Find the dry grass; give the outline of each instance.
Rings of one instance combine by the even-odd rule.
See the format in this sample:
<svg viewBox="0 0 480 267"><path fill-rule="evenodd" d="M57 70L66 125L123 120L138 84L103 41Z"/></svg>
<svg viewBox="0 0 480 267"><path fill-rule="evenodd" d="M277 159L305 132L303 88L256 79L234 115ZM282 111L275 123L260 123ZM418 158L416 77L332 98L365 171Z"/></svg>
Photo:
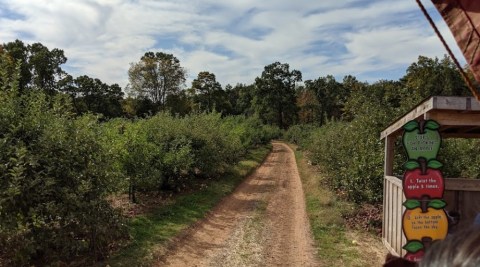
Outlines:
<svg viewBox="0 0 480 267"><path fill-rule="evenodd" d="M367 266L381 266L383 262L386 251L380 239L373 233L354 230L347 227L344 218L347 214L351 214L356 208L354 204L339 199L335 193L330 190L326 184L326 180L322 175L318 167L310 165L302 151L297 151L295 146L291 146L295 151L297 162L305 193L307 211L310 221L313 236L318 249L317 253L323 266L356 266L360 267Z"/></svg>

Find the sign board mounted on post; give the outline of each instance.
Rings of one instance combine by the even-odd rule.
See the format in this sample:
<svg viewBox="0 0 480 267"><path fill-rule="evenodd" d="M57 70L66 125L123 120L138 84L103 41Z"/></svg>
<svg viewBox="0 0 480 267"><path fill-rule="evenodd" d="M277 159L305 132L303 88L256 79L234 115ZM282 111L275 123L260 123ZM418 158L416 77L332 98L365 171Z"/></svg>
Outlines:
<svg viewBox="0 0 480 267"><path fill-rule="evenodd" d="M448 232L448 219L444 209L446 205L443 199L444 187L444 177L439 169L444 165L436 159L441 143L441 137L439 131L440 125L436 122L432 120L411 120L403 126L404 130L402 141L404 147L407 155L407 161L403 166L405 170L403 177L403 190L407 200L403 204L406 209L403 215L402 226L407 242L403 248L407 251L405 258L412 261L420 261L432 241L444 239Z"/></svg>

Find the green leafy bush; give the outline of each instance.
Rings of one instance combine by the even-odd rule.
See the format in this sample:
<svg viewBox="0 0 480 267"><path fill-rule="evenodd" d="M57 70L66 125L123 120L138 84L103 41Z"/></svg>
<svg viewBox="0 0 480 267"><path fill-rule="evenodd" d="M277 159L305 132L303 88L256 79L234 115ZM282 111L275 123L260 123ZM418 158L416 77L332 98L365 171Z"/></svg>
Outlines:
<svg viewBox="0 0 480 267"><path fill-rule="evenodd" d="M480 144L479 140L471 139L444 139L442 147L439 152L439 158L444 164L442 170L444 177L455 178L453 177L468 178L473 178L480 179Z"/></svg>
<svg viewBox="0 0 480 267"><path fill-rule="evenodd" d="M391 90L389 89L392 84L387 82L381 82L361 91L354 91L345 108L348 113L353 115L351 121L330 122L319 128L315 129L310 126L299 126L293 127L286 133L286 137L291 141L301 145L305 149L309 151L312 162L321 166L326 173L332 187L342 193L351 201L377 203L382 200L383 180L384 143L380 138L380 133L401 110L391 103Z"/></svg>
<svg viewBox="0 0 480 267"><path fill-rule="evenodd" d="M125 233L120 215L104 199L111 191L115 175L110 156L102 147L97 138L101 132L96 117L85 116L75 119L71 117L70 106L67 98L60 95L49 101L43 93L33 92L20 96L13 90L0 91L0 99L8 105L2 105L0 116L0 254L9 260L12 265L44 264L44 262L56 262L67 261L86 253L102 258L107 252L110 244Z"/></svg>
<svg viewBox="0 0 480 267"><path fill-rule="evenodd" d="M196 177L218 177L230 166L238 161L246 152L251 147L268 142L273 138L279 136L280 130L276 127L263 125L259 119L240 116L222 118L220 113L206 113L194 114L183 117L176 117L166 113L160 113L147 119L132 121L118 119L102 124L103 132L100 138L103 143L104 149L110 151L114 160L114 169L118 171L121 179L115 183L125 190L128 186L131 198L135 201L135 191L142 191L181 190L186 186Z"/></svg>
<svg viewBox="0 0 480 267"><path fill-rule="evenodd" d="M313 130L317 129L317 126L316 126L309 124L303 124L299 125L295 125L291 127L285 132L284 137L285 139L294 144L298 145L302 145L302 142L309 138Z"/></svg>

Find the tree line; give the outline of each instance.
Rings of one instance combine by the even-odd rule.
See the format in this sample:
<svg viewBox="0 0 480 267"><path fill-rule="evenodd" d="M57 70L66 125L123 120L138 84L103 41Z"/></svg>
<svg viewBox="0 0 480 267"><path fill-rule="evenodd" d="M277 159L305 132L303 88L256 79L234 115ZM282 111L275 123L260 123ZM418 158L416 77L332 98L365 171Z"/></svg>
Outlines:
<svg viewBox="0 0 480 267"><path fill-rule="evenodd" d="M119 117L143 117L163 111L182 116L187 114L216 111L224 116L233 115L256 115L265 123L275 125L285 129L294 124L315 124L320 126L331 120L348 120L353 118L356 111L345 106L353 104L353 96L369 90L374 87L383 87L389 97L388 104L404 110L431 95L468 95L466 88L453 63L448 57L442 59L419 56L418 61L411 64L403 77L396 81L383 80L370 84L358 81L356 77L348 75L338 82L333 75L320 76L316 79L303 81L301 72L290 68L288 63L275 62L264 67L263 71L251 84L245 83L229 84L224 87L217 81L214 73L207 71L200 71L189 87L185 84L187 73L178 58L171 54L160 52L146 52L138 62L131 63L128 71L129 83L124 90L117 84L106 84L99 79L83 75L74 78L61 68L68 61L62 49L49 49L40 43L26 44L19 40L0 45L0 54L5 55L0 71L12 76L18 68L20 73L18 85L20 93L30 90L42 90L48 95L62 93L71 97L75 113L79 115L90 112L103 115L107 119Z"/></svg>
<svg viewBox="0 0 480 267"><path fill-rule="evenodd" d="M62 49L50 49L40 43L26 44L19 40L0 45L0 54L4 55L1 70L11 77L18 68L20 73L18 88L20 93L32 90L43 90L47 95L64 94L71 98L75 113L79 115L89 113L100 114L106 119L121 117L133 118L149 116L163 111L182 116L189 114L216 111L224 116L235 115L249 115L257 114L265 123L272 124L285 128L296 122L296 84L302 80L300 71L289 69L289 65L276 62L268 65L252 85L241 84L223 86L217 81L214 73L207 71L200 72L188 88L185 83L187 72L174 55L161 52L146 52L138 62L131 63L128 71L129 83L124 90L117 84L106 84L99 79L84 75L73 77L62 69L62 65L68 61Z"/></svg>

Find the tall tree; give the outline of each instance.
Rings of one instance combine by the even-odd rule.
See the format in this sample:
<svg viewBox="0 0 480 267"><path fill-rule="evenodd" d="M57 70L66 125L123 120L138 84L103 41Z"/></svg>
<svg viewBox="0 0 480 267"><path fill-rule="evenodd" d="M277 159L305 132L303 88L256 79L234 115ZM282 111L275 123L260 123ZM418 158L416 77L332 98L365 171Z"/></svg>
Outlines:
<svg viewBox="0 0 480 267"><path fill-rule="evenodd" d="M341 83L337 82L332 75L327 75L327 76L319 78L315 80L309 80L305 81L306 89L314 92L320 107L320 118L319 124L322 125L325 123L325 119L341 119L343 106L350 92L348 88L344 87Z"/></svg>
<svg viewBox="0 0 480 267"><path fill-rule="evenodd" d="M201 111L205 111L210 112L215 110L219 112L226 113L231 109L225 92L218 81L216 81L216 75L207 71L204 71L197 74L199 75L192 82L191 92L193 97L193 101L197 109Z"/></svg>
<svg viewBox="0 0 480 267"><path fill-rule="evenodd" d="M419 56L418 60L409 66L406 74L401 80L405 85L406 89L403 101L406 105L413 106L417 104L424 99L434 95L452 96L471 95L454 63L450 58L446 56L441 60L437 58L430 58L423 56Z"/></svg>
<svg viewBox="0 0 480 267"><path fill-rule="evenodd" d="M192 99L187 95L186 91L183 90L176 94L172 94L167 97L166 104L167 109L169 110L172 115L177 115L184 116L188 114L192 111L193 107Z"/></svg>
<svg viewBox="0 0 480 267"><path fill-rule="evenodd" d="M16 64L13 58L7 54L1 45L0 46L0 90L5 90L10 89L13 83L11 82L18 80L19 76L19 70L16 69Z"/></svg>
<svg viewBox="0 0 480 267"><path fill-rule="evenodd" d="M67 59L64 54L63 50L55 48L51 50L39 42L29 45L25 45L21 40L16 40L16 41L3 44L4 49L16 62L20 62L20 76L19 87L20 91L32 88L41 89L52 95L58 88L58 82L65 77L66 73L62 70L61 65L66 63Z"/></svg>
<svg viewBox="0 0 480 267"><path fill-rule="evenodd" d="M130 87L138 96L147 97L149 98L163 110L168 95L177 93L185 83L186 77L186 73L185 68L181 67L180 62L175 56L161 52L154 53L152 52L146 52L137 63L132 63L128 72L129 74Z"/></svg>
<svg viewBox="0 0 480 267"><path fill-rule="evenodd" d="M21 41L17 39L13 42L6 43L2 45L4 52L16 63L20 64L19 69L20 67L19 74L19 90L22 91L28 87L26 86L30 83L32 75L30 69L28 65L28 50L26 45Z"/></svg>
<svg viewBox="0 0 480 267"><path fill-rule="evenodd" d="M255 79L255 85L254 96L252 101L252 105L255 111L265 123L275 124L282 128L286 128L296 121L297 113L295 88L296 82L302 81L302 75L300 71L296 70L290 71L288 63L283 64L279 62L276 62L266 66L261 76Z"/></svg>
<svg viewBox="0 0 480 267"><path fill-rule="evenodd" d="M64 55L64 51L56 48L50 50L46 47L40 43L35 43L28 46L29 54L29 63L31 68L32 74L32 84L37 87L43 89L52 93L57 89L57 82L64 77L65 73L59 65L66 63L67 59Z"/></svg>
<svg viewBox="0 0 480 267"><path fill-rule="evenodd" d="M61 92L71 95L73 104L77 114L80 114L90 112L102 114L107 118L118 117L122 115L122 107L121 103L124 95L120 86L116 84L109 85L96 78L92 78L86 75L80 76L74 79L72 76L68 75L62 80L59 87Z"/></svg>
<svg viewBox="0 0 480 267"><path fill-rule="evenodd" d="M249 85L238 83L234 87L227 85L225 89L229 103L232 108L231 115L252 115L255 113L252 109L252 103L254 91L254 84Z"/></svg>
<svg viewBox="0 0 480 267"><path fill-rule="evenodd" d="M299 123L303 124L312 123L319 123L321 116L320 110L321 112L320 104L317 99L314 91L308 90L304 88L297 89L297 102Z"/></svg>

